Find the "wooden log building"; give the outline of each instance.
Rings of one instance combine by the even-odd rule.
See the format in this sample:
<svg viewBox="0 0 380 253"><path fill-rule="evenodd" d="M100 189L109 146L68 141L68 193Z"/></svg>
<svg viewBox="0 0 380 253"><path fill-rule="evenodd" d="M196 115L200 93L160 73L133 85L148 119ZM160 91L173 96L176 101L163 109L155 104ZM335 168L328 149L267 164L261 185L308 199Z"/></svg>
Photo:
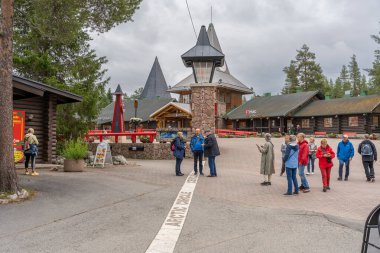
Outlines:
<svg viewBox="0 0 380 253"><path fill-rule="evenodd" d="M39 141L39 153L37 159L37 163L51 163L55 162L56 156L56 146L57 142L56 133L56 125L57 105L82 101L82 97L72 93L65 91L31 80L13 75L13 96L14 110L18 110L25 111L25 116L26 120L25 125L25 134L28 128L34 128L36 137Z"/></svg>

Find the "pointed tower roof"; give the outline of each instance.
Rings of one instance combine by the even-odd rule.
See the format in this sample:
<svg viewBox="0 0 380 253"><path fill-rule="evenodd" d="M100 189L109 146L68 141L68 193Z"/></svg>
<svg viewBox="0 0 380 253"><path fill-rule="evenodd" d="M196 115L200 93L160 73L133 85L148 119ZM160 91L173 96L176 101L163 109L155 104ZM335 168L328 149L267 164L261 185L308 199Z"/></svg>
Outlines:
<svg viewBox="0 0 380 253"><path fill-rule="evenodd" d="M140 97L140 99L149 98L158 98L156 97L165 98L171 98L171 96L169 92L167 92L168 88L166 81L159 63L157 56L156 57L147 80L144 88L142 93Z"/></svg>
<svg viewBox="0 0 380 253"><path fill-rule="evenodd" d="M210 23L207 31L208 37L211 45L219 51L223 53L222 49L217 36L213 23ZM222 71L228 74L230 74L226 61L224 61L224 65L220 67L217 68L217 70Z"/></svg>
<svg viewBox="0 0 380 253"><path fill-rule="evenodd" d="M123 94L123 92L119 83L114 93L114 95Z"/></svg>

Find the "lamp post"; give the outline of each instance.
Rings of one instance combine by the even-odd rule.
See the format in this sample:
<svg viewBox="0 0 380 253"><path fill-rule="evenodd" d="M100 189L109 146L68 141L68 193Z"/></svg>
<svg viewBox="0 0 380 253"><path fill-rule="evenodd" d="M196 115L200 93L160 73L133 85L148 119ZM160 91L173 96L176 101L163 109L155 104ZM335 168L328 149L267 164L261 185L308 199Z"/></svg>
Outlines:
<svg viewBox="0 0 380 253"><path fill-rule="evenodd" d="M208 35L206 31L206 27L202 26L198 37L196 45L186 52L181 57L186 67L192 68L195 84L191 85L191 95L192 123L192 127L197 128L207 128L214 129L217 124L217 116L216 114L218 106L216 96L216 90L215 85L212 84L215 70L216 67L220 67L224 65L224 54L212 46L211 46Z"/></svg>

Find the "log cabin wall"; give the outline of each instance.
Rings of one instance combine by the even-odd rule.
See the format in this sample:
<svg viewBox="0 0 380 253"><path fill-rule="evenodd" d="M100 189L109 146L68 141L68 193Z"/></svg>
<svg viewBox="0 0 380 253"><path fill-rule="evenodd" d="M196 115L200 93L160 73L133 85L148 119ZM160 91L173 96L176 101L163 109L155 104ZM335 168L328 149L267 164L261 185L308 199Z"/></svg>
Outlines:
<svg viewBox="0 0 380 253"><path fill-rule="evenodd" d="M25 133L27 132L28 128L32 128L35 130L35 134L39 142L40 143L38 147L39 151L37 158L37 163L52 163L55 161L56 153L56 117L57 99L55 95L48 94L43 97L37 97L25 99L18 100L14 100L14 110L20 110L25 111L26 116ZM33 119L29 120L29 115L33 115Z"/></svg>

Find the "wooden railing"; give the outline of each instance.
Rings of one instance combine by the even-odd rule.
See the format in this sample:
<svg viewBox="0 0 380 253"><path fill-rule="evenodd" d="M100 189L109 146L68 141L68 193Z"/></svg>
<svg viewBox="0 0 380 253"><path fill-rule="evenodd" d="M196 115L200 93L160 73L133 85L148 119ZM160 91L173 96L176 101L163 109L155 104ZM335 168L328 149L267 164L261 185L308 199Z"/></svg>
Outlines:
<svg viewBox="0 0 380 253"><path fill-rule="evenodd" d="M99 132L97 131L99 130L92 130L85 134L86 141L87 140L88 141L90 137L98 137L101 143L103 141L104 137L113 137L115 138L115 142L118 143L118 141L119 137L124 136L130 136L132 141L132 143L136 143L136 140L138 136L149 136L149 141L152 142L153 142L156 136L156 131L151 131L153 130L148 131L138 132L132 132L116 133L106 132L108 133L103 133L103 131Z"/></svg>

